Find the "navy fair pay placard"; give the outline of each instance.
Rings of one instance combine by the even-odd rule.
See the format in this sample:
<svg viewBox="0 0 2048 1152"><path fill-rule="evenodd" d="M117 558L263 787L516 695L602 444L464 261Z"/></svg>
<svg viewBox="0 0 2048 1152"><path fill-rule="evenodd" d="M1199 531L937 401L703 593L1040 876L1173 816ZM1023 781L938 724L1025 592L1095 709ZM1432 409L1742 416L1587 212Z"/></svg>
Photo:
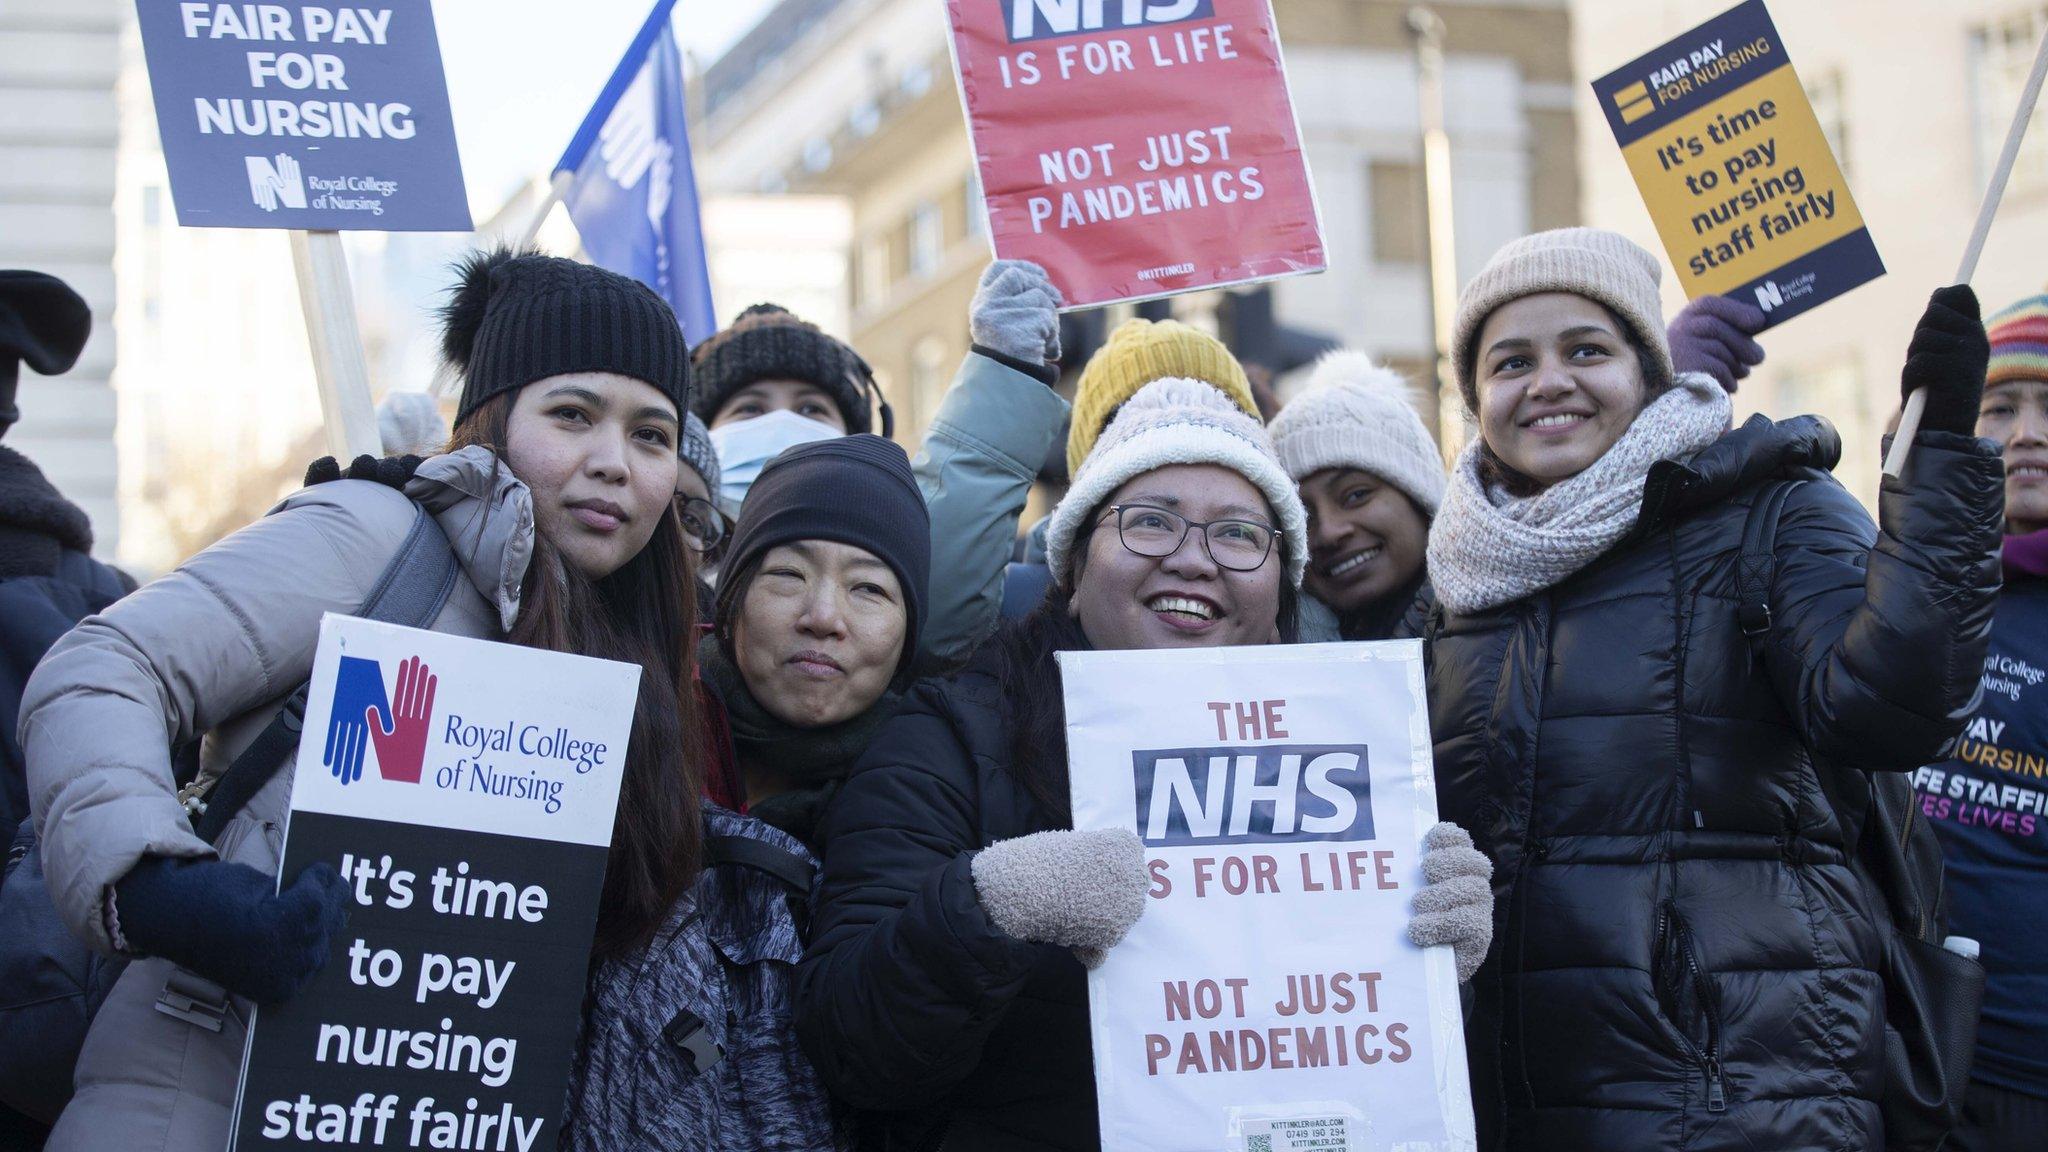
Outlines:
<svg viewBox="0 0 2048 1152"><path fill-rule="evenodd" d="M1725 294L1757 304L1773 326L1882 275L1885 269L1763 0L1749 0L1593 82L1593 87L1688 297Z"/></svg>
<svg viewBox="0 0 2048 1152"><path fill-rule="evenodd" d="M467 231L472 227L429 0L375 0L366 6L303 0L287 4L136 0L139 25L174 202L180 225L328 230Z"/></svg>
<svg viewBox="0 0 2048 1152"><path fill-rule="evenodd" d="M640 673L634 665L450 636L330 614L323 620L295 771L281 875L290 878L317 861L332 865L351 886L350 919L336 936L326 966L294 1000L258 1011L251 1024L234 1130L237 1149L457 1149L520 1152L555 1148Z"/></svg>
<svg viewBox="0 0 2048 1152"><path fill-rule="evenodd" d="M1144 915L1088 979L1102 1146L1125 1152L1344 1152L1466 1152L1476 1144L1452 950L1416 948L1406 937L1411 900L1422 881L1420 843L1438 818L1419 641L1061 654L1074 827L1132 829L1143 842L1151 883Z"/></svg>

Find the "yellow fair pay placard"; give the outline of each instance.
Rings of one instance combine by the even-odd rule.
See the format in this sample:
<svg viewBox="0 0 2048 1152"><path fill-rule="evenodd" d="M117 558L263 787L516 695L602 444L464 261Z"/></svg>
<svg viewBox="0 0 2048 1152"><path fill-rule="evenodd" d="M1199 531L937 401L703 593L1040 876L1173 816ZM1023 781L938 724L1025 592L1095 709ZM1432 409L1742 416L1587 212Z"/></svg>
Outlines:
<svg viewBox="0 0 2048 1152"><path fill-rule="evenodd" d="M1755 302L1774 325L1883 274L1884 269L1840 169L1762 0L1749 0L1595 82L1595 91L1688 297L1722 293Z"/></svg>

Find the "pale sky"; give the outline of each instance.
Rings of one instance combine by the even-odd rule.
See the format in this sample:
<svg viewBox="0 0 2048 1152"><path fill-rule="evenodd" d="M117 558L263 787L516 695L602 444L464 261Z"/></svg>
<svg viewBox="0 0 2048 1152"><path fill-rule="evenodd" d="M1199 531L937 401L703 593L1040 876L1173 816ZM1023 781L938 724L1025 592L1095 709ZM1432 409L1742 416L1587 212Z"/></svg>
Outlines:
<svg viewBox="0 0 2048 1152"><path fill-rule="evenodd" d="M524 181L544 172L558 157L651 8L653 0L436 0L433 6L467 186L474 211L481 220ZM706 65L761 18L775 0L678 0L673 16L680 45Z"/></svg>

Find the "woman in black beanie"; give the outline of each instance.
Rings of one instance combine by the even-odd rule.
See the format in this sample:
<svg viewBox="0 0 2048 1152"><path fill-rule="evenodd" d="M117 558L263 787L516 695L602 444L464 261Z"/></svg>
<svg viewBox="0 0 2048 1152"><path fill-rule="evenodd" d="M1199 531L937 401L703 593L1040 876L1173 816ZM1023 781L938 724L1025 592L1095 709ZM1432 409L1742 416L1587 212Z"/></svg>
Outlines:
<svg viewBox="0 0 2048 1152"><path fill-rule="evenodd" d="M910 675L926 615L931 544L928 514L903 449L882 437L862 434L798 445L772 460L753 487L731 540L716 604L715 633L700 644L699 662L730 723L731 744L751 814L809 843L822 810L878 727L889 718Z"/></svg>

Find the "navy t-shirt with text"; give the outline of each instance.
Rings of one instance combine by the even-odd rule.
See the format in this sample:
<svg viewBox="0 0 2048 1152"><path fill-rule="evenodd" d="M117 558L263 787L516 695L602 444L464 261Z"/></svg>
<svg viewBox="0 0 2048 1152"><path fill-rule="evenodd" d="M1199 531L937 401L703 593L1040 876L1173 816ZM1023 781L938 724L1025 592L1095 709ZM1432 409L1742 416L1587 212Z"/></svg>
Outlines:
<svg viewBox="0 0 2048 1152"><path fill-rule="evenodd" d="M2048 1098L2048 916L2040 912L2048 892L2048 581L2008 572L1983 673L1982 703L1966 726L1954 759L1918 769L1913 777L1922 809L1943 843L1950 903L1950 932L1979 940L1987 983L1973 1076L1993 1086Z"/></svg>

